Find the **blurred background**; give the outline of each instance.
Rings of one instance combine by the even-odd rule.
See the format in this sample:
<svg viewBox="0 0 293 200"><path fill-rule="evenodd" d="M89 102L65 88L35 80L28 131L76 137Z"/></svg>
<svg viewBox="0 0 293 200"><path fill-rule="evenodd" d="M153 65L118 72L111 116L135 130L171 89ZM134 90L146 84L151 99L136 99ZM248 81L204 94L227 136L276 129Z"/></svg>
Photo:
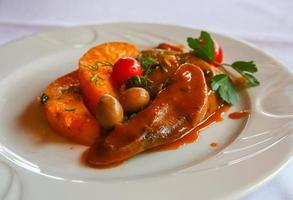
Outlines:
<svg viewBox="0 0 293 200"><path fill-rule="evenodd" d="M156 22L177 24L193 26L197 28L211 30L230 35L246 40L271 53L293 69L292 63L293 43L293 1L291 0L224 0L218 1L204 0L180 0L176 1L162 0L118 0L114 1L106 0L0 0L0 44L15 38L52 28L58 26L63 26L98 23L116 21L139 21Z"/></svg>
<svg viewBox="0 0 293 200"><path fill-rule="evenodd" d="M282 62L293 71L293 0L224 0L218 1L204 0L179 0L175 1L165 0L147 0L143 1L135 0L118 0L114 1L106 0L0 0L0 44L38 32L47 30L58 27L85 24L91 24L118 21L153 22L162 23L167 23L190 26L196 28L215 31L242 39L254 44L258 47L271 54ZM280 172L277 176L267 183L240 200L255 200L264 199L269 200L288 199L293 200L293 162Z"/></svg>

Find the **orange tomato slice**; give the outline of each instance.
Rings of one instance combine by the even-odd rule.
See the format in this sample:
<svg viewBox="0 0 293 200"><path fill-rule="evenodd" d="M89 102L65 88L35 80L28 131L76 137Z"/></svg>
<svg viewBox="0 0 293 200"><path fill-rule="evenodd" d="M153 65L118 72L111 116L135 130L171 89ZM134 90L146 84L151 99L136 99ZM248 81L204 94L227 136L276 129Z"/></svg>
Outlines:
<svg viewBox="0 0 293 200"><path fill-rule="evenodd" d="M128 43L122 42L109 42L97 46L91 49L82 56L79 62L78 76L79 76L80 83L83 93L84 102L91 112L94 114L96 105L101 95L105 94L109 94L113 96L117 96L116 88L114 86L111 79L112 65L118 60L123 57L132 57L136 58L139 53L138 49L133 45Z"/></svg>
<svg viewBox="0 0 293 200"><path fill-rule="evenodd" d="M101 131L100 127L95 118L88 110L84 104L81 94L81 90L77 70L59 78L51 83L47 88L44 93L48 96L48 100L44 104L44 108L47 119L50 125L58 134L62 135L75 142L86 145L92 145L96 140L99 136Z"/></svg>

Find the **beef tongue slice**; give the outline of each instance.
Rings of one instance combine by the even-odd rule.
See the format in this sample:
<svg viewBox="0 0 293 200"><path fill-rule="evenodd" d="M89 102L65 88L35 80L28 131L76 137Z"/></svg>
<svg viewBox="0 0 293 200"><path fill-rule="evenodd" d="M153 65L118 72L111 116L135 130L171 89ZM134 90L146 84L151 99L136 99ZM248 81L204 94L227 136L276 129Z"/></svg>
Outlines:
<svg viewBox="0 0 293 200"><path fill-rule="evenodd" d="M174 142L190 132L196 126L204 119L207 111L208 99L208 90L203 71L198 67L192 64L183 64L177 69L172 78L172 80L168 86L161 91L150 105L127 122L116 126L105 138L99 141L90 148L87 158L88 162L93 165L106 165L125 160L135 155L148 149Z"/></svg>

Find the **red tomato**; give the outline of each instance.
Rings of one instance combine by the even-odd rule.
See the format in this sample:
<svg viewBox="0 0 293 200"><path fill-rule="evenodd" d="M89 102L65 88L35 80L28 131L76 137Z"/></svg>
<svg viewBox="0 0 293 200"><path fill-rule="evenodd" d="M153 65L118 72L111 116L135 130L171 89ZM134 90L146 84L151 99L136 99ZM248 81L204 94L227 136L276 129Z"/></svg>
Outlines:
<svg viewBox="0 0 293 200"><path fill-rule="evenodd" d="M117 85L121 85L127 79L134 76L142 76L143 72L143 71L140 65L137 61L137 60L131 57L124 57L120 59L114 64L113 69L111 76L113 80Z"/></svg>
<svg viewBox="0 0 293 200"><path fill-rule="evenodd" d="M216 41L214 41L214 59L217 64L221 64L223 60L223 51L222 49Z"/></svg>

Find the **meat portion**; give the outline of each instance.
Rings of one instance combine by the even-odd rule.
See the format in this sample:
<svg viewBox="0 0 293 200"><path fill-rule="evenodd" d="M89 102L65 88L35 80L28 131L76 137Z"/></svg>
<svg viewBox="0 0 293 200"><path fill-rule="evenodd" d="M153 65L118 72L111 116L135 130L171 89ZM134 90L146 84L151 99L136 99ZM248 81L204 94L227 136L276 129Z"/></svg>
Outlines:
<svg viewBox="0 0 293 200"><path fill-rule="evenodd" d="M149 50L145 50L141 52L141 56L146 56L151 57L158 61L165 69L165 71L160 70L156 70L155 73L150 74L150 79L154 81L155 82L155 86L159 86L159 85L164 83L168 77L170 77L179 66L185 63L190 63L196 65L202 69L205 75L206 81L207 79L207 84L210 85L211 80L215 75L226 72L225 71L221 66L216 67L190 53L182 53L174 51L167 50L161 49L151 49Z"/></svg>
<svg viewBox="0 0 293 200"><path fill-rule="evenodd" d="M161 48L159 49L155 49L145 50L141 52L141 56L146 56L151 57L155 59L166 69L165 71L159 70L155 70L149 77L154 83L155 88L159 90L165 85L167 80L171 77L181 64L190 63L195 65L201 68L204 73L207 85L208 85L208 101L206 117L205 118L209 117L212 114L224 103L222 99L218 97L215 91L211 90L210 86L212 78L217 75L225 72L224 68L220 67L221 66L216 67L190 53L182 53L174 51L171 51L167 48Z"/></svg>
<svg viewBox="0 0 293 200"><path fill-rule="evenodd" d="M196 125L202 121L206 114L208 97L207 92L207 87L204 75L200 68L191 64L184 64L178 68L167 87L160 92L152 103L144 110L139 113L133 118L126 123L116 126L105 138L100 140L90 148L87 159L88 162L93 165L106 165L125 160L141 152L151 148L173 142L190 132Z"/></svg>
<svg viewBox="0 0 293 200"><path fill-rule="evenodd" d="M175 44L165 43L160 43L156 48L158 49L162 49L170 51L180 52L183 53L184 49L184 45L180 44L174 45Z"/></svg>

